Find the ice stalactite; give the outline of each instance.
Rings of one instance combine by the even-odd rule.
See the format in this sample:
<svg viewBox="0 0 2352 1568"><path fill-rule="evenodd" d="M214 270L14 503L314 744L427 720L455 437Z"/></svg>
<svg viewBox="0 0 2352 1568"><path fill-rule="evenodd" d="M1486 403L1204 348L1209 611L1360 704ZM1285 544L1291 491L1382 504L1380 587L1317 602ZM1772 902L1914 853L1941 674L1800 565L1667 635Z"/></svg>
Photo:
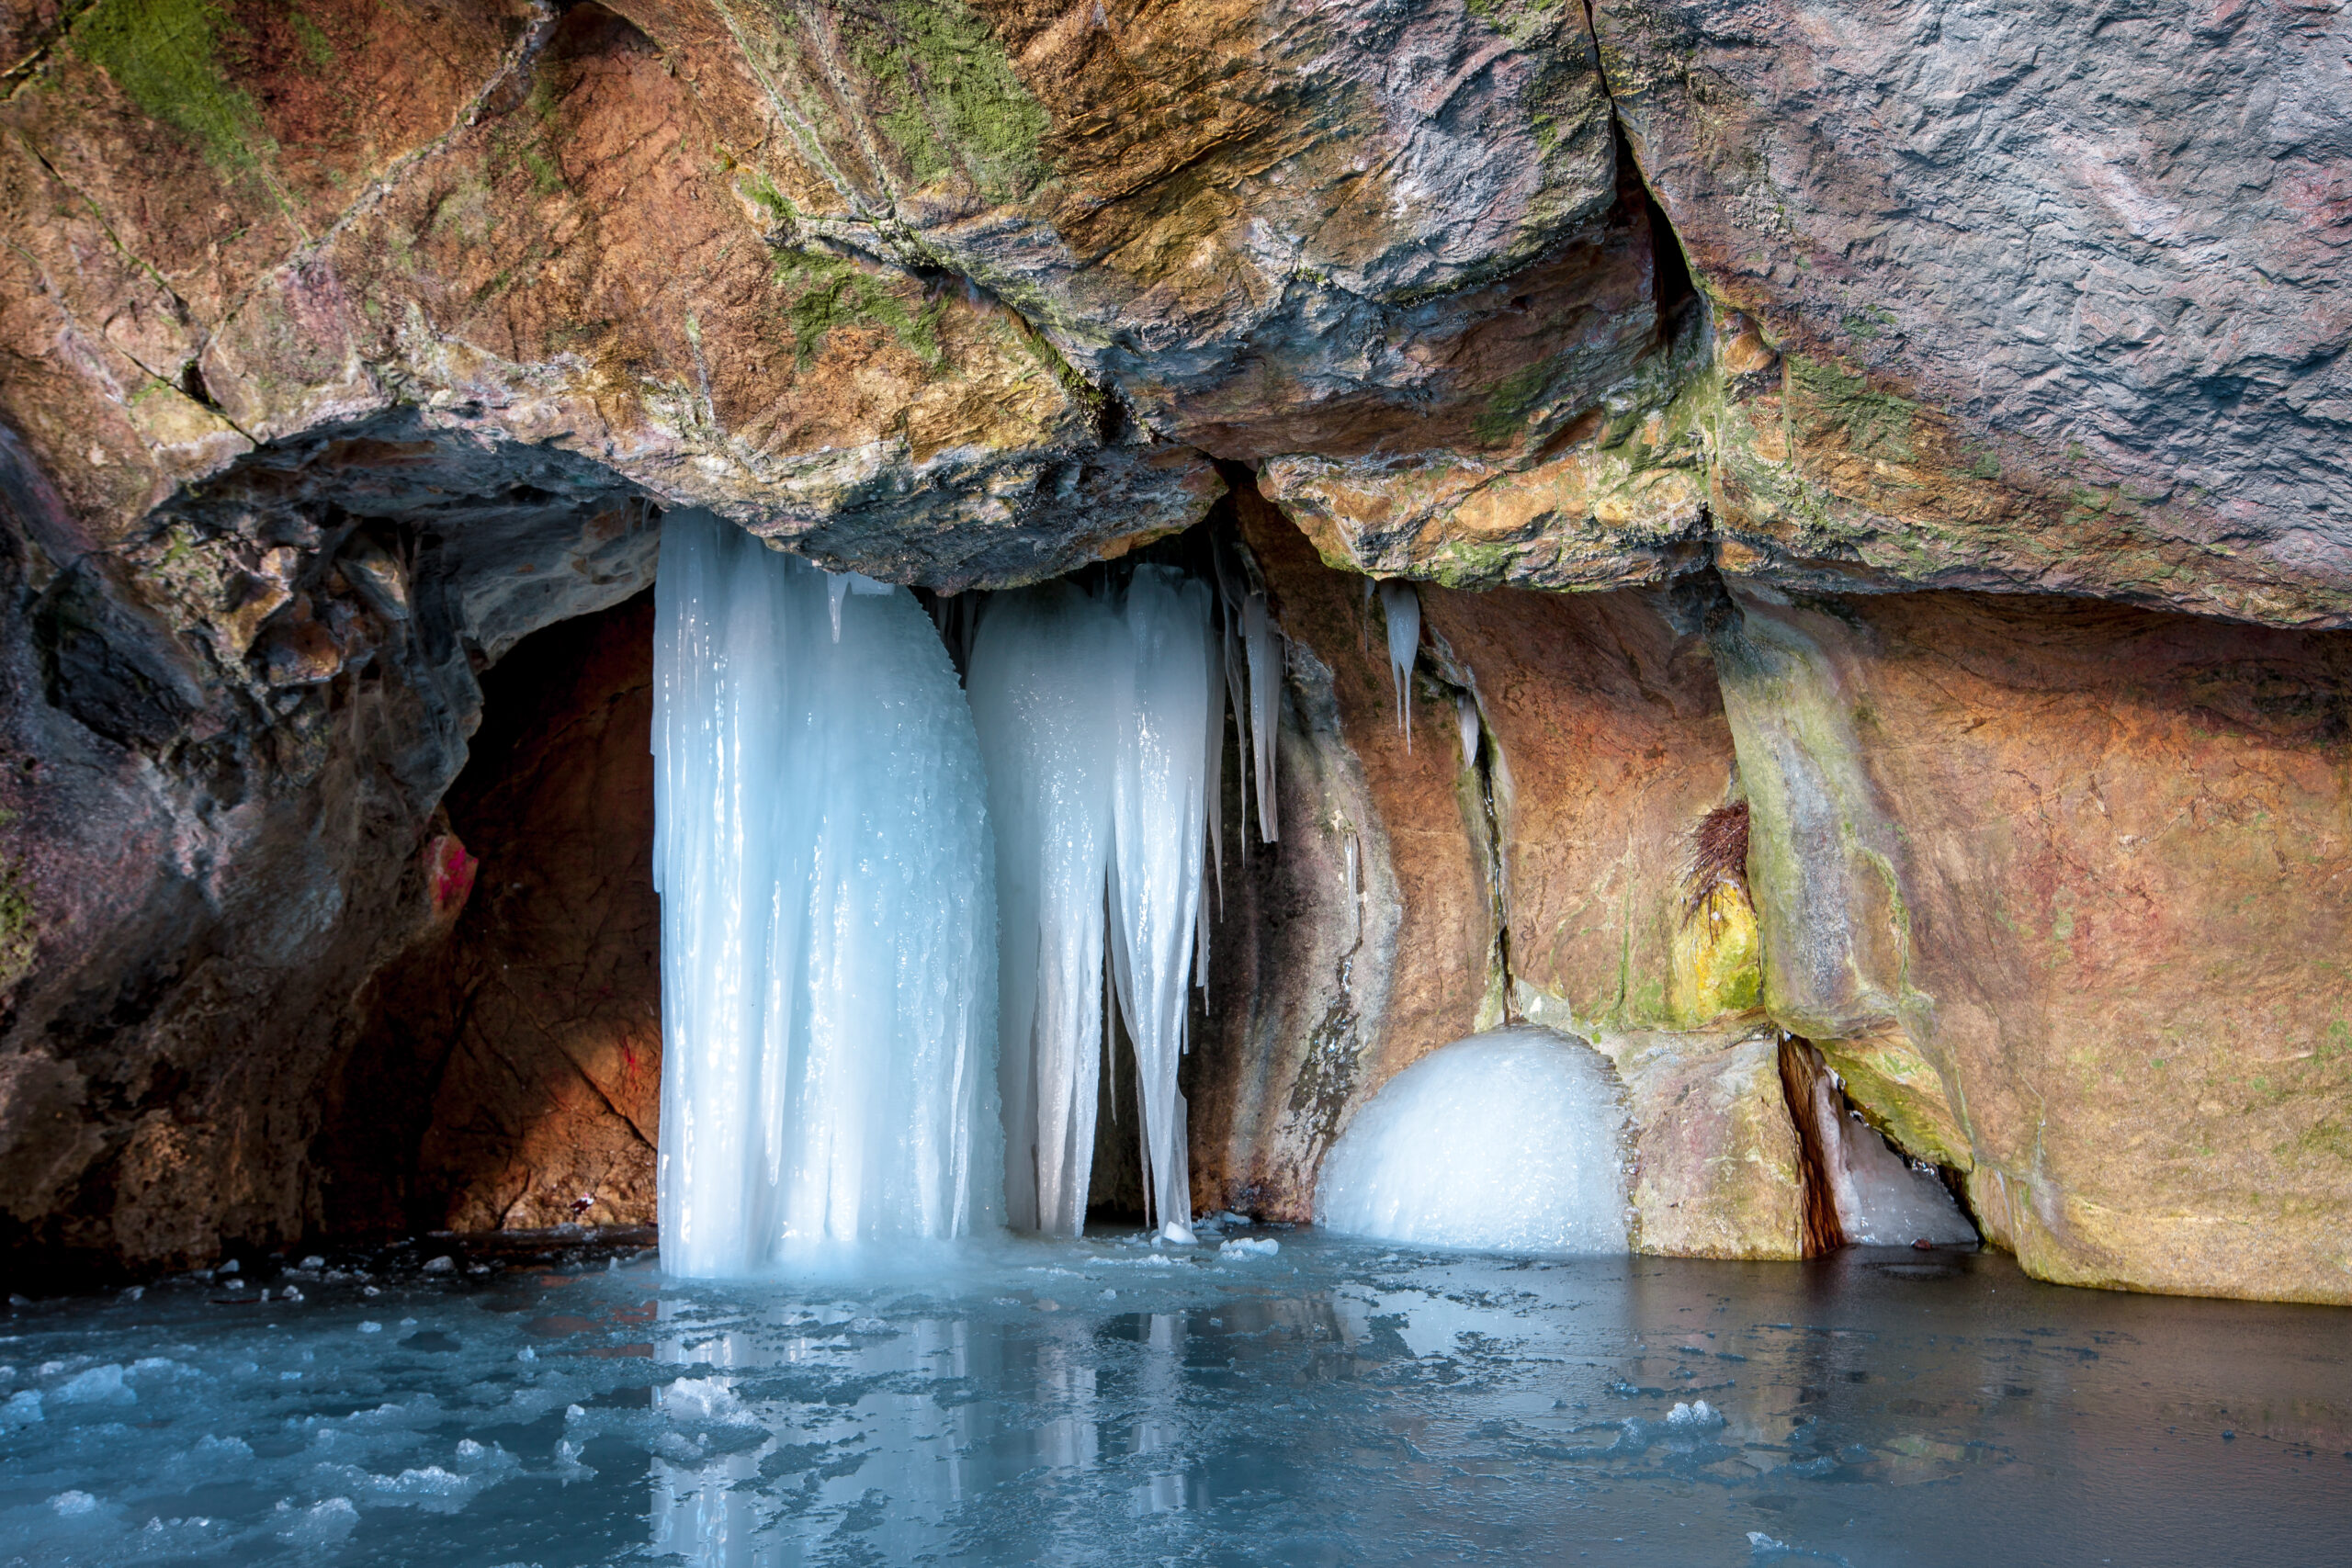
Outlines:
<svg viewBox="0 0 2352 1568"><path fill-rule="evenodd" d="M1008 1222L1017 1228L1080 1234L1095 1138L1106 945L1106 888L1112 845L1112 772L1118 741L1121 695L1114 672L1128 657L1128 639L1112 604L1067 582L990 597L974 640L967 686L986 762L996 839L1001 961L1000 1079L1007 1139L1004 1187Z"/></svg>
<svg viewBox="0 0 2352 1568"><path fill-rule="evenodd" d="M655 875L662 909L663 1131L658 1179L662 1263L673 1273L707 1277L759 1273L830 1243L958 1236L993 1222L999 1211L996 1089L996 896L982 765L969 712L933 625L906 591L847 585L706 514L679 513L665 522L657 588Z"/></svg>
<svg viewBox="0 0 2352 1568"><path fill-rule="evenodd" d="M1408 752L1411 747L1411 678L1420 638L1420 607L1417 592L1409 582L1384 581L1378 587L1386 624L1388 658L1396 695L1399 728L1407 739Z"/></svg>
<svg viewBox="0 0 2352 1568"><path fill-rule="evenodd" d="M1252 756L1261 842L1275 842L1279 838L1276 785L1276 742L1284 661L1281 635L1272 626L1264 594L1250 593L1240 602L1241 638L1246 648Z"/></svg>
<svg viewBox="0 0 2352 1568"><path fill-rule="evenodd" d="M1225 701L1224 641L1208 586L1167 566L1138 565L1124 582L1089 591L1066 583L992 596L979 618L967 681L995 803L1003 964L1001 1027L1009 1217L1014 1225L1071 1235L1083 1230L1106 1028L1102 1012L1106 970L1136 1063L1148 1200L1155 1221L1174 1239L1191 1235L1184 1101L1176 1082L1188 1029L1190 983L1207 973L1204 885L1215 848ZM1272 710L1253 689L1252 709L1263 711L1269 747Z"/></svg>
<svg viewBox="0 0 2352 1568"><path fill-rule="evenodd" d="M1190 987L1201 901L1210 781L1206 767L1207 705L1219 674L1215 666L1211 594L1206 586L1166 567L1140 566L1127 586L1123 609L1130 641L1130 698L1124 705L1114 777L1113 950L1115 989L1136 1055L1144 1104L1147 1197L1153 1218L1175 1239L1192 1239L1185 1100L1177 1089L1179 1063L1187 1043Z"/></svg>
<svg viewBox="0 0 2352 1568"><path fill-rule="evenodd" d="M1464 768L1476 768L1480 744L1481 722L1476 697L1464 691L1456 698L1456 716Z"/></svg>

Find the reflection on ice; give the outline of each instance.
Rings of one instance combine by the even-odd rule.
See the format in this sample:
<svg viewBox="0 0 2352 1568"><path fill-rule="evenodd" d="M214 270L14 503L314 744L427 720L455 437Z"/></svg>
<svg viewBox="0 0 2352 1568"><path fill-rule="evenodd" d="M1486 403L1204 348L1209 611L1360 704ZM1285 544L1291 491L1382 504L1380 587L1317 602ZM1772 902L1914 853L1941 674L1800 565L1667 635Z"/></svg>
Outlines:
<svg viewBox="0 0 2352 1568"><path fill-rule="evenodd" d="M636 1265L386 1280L379 1298L321 1280L292 1308L231 1308L210 1286L17 1312L0 1337L0 1566L185 1562L504 1565L521 1562L1151 1564L1166 1562L1396 1564L1457 1560L1731 1565L1782 1558L1978 1567L2031 1529L2035 1561L2332 1561L2336 1524L2352 1511L2352 1420L2338 1313L2118 1296L2033 1285L1998 1257L1860 1251L1812 1267L1448 1256L1284 1230L1273 1256L1153 1246L1148 1235L1010 1242L885 1280L688 1283Z"/></svg>

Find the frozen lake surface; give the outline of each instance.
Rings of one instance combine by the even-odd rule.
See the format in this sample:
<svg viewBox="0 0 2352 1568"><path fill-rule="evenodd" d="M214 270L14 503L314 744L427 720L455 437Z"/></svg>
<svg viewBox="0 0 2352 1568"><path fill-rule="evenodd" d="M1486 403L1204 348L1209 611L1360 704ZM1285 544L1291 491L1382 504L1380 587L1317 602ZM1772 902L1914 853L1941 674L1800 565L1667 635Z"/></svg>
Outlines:
<svg viewBox="0 0 2352 1568"><path fill-rule="evenodd" d="M132 1296L17 1304L0 1330L0 1563L707 1564L1616 1563L2133 1564L2342 1562L2352 1518L2352 1316L2335 1310L2139 1297L2036 1285L2000 1256L1858 1251L1810 1265L1453 1258L1285 1230L1209 1228L1199 1248L1156 1250L1132 1235L1003 1245L887 1282L714 1286L665 1280L649 1256L591 1249L469 1254L447 1242L327 1270L162 1283ZM1278 1250L1220 1248L1234 1237L1276 1238Z"/></svg>

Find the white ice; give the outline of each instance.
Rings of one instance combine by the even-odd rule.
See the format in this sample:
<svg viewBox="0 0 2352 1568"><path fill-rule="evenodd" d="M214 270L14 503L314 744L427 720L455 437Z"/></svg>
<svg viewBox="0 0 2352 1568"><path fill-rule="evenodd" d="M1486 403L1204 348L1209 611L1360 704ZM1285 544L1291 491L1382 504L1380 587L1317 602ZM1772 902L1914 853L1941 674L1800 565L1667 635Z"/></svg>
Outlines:
<svg viewBox="0 0 2352 1568"><path fill-rule="evenodd" d="M1833 1195L1848 1240L1867 1245L1908 1246L1921 1239L1939 1245L1973 1245L1978 1235L1937 1176L1913 1168L1857 1114L1849 1111L1837 1120L1840 1132L1838 1170L1832 1173Z"/></svg>
<svg viewBox="0 0 2352 1568"><path fill-rule="evenodd" d="M1627 1247L1623 1117L1612 1073L1603 1058L1585 1043L1534 1028L1515 1028L1471 1037L1440 1048L1397 1074L1358 1112L1324 1160L1314 1201L1317 1223L1340 1233L1426 1246L1545 1254L1621 1254Z"/></svg>
<svg viewBox="0 0 2352 1568"><path fill-rule="evenodd" d="M1184 1102L1175 1080L1185 1041L1191 977L1206 970L1202 895L1222 720L1222 668L1209 589L1169 567L1141 565L1125 583L1091 592L1068 583L993 597L979 620L967 682L995 804L1003 934L1001 987L1007 1211L1013 1224L1069 1235L1082 1233L1102 1054L1102 982L1106 963L1137 1062L1148 1201L1156 1221L1177 1240L1191 1235Z"/></svg>
<svg viewBox="0 0 2352 1568"><path fill-rule="evenodd" d="M995 896L981 765L968 709L933 624L906 591L843 583L704 513L675 513L665 522L657 589L655 751L657 759L656 886L662 894L664 1061L658 1190L663 1265L674 1273L703 1277L758 1273L819 1244L962 1235L994 1219L1000 1204L995 1096Z"/></svg>
<svg viewBox="0 0 2352 1568"><path fill-rule="evenodd" d="M1385 580L1379 584L1379 594L1385 616L1388 659L1396 691L1399 728L1406 737L1409 751L1411 741L1411 673L1418 655L1421 615L1418 593L1410 583Z"/></svg>
<svg viewBox="0 0 2352 1568"><path fill-rule="evenodd" d="M1243 599L1240 615L1242 641L1245 647L1248 674L1250 737L1261 841L1277 842L1279 836L1276 782L1276 738L1284 661L1281 635L1272 622L1264 594L1252 593Z"/></svg>
<svg viewBox="0 0 2352 1568"><path fill-rule="evenodd" d="M1112 773L1119 728L1120 690L1113 671L1126 660L1129 640L1112 603L1066 581L989 597L974 639L967 685L989 782L1001 928L1000 1073L1005 1126L1005 1217L1015 1227L1072 1235L1081 1232L1094 1142L1102 1038L1107 883L1112 837Z"/></svg>

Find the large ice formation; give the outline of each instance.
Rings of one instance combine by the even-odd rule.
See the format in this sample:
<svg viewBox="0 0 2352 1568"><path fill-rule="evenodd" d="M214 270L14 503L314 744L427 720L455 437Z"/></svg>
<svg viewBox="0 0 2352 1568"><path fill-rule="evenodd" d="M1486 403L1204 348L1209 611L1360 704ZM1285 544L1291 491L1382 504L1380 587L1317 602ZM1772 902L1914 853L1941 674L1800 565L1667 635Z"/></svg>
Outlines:
<svg viewBox="0 0 2352 1568"><path fill-rule="evenodd" d="M1425 1246L1547 1254L1618 1254L1628 1247L1623 1113L1612 1073L1604 1059L1587 1044L1535 1028L1515 1028L1471 1037L1442 1047L1397 1074L1359 1111L1325 1158L1314 1202L1317 1224L1344 1234Z"/></svg>
<svg viewBox="0 0 2352 1568"><path fill-rule="evenodd" d="M969 712L933 623L907 591L835 580L706 514L679 513L665 521L657 590L655 874L662 908L663 1069L659 1200L662 1262L673 1273L707 1277L760 1272L810 1247L876 1238L948 1238L994 1222L1001 1198L997 1176L995 892L981 761Z"/></svg>
<svg viewBox="0 0 2352 1568"><path fill-rule="evenodd" d="M1148 1197L1154 1221L1178 1238L1191 1235L1184 1103L1176 1075L1186 1042L1190 982L1207 968L1202 899L1205 856L1216 804L1226 692L1223 644L1209 588L1170 567L1141 564L1125 580L1090 590L1067 582L991 598L980 615L967 680L995 807L1002 938L1001 1081L1004 1086L1007 1215L1012 1224L1067 1235L1083 1232L1103 1045L1105 962L1137 1066Z"/></svg>

